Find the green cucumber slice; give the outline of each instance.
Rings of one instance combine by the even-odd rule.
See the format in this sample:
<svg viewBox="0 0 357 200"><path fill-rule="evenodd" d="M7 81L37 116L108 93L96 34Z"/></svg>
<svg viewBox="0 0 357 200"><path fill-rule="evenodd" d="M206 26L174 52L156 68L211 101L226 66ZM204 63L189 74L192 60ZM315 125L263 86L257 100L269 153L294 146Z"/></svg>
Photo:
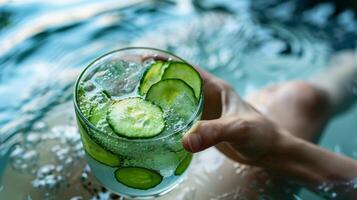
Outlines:
<svg viewBox="0 0 357 200"><path fill-rule="evenodd" d="M165 123L162 110L157 106L148 101L138 98L129 98L119 101L118 101L111 105L108 112L107 119L114 132L122 136L130 138L146 138L153 137L161 133L165 127Z"/></svg>
<svg viewBox="0 0 357 200"><path fill-rule="evenodd" d="M146 190L152 188L153 188L159 184L160 184L163 178L160 174L155 171L148 169L140 167L122 167L124 168L120 168L115 171L115 177L117 181L129 187L137 189Z"/></svg>
<svg viewBox="0 0 357 200"><path fill-rule="evenodd" d="M83 88L84 87L80 85L77 93L78 97L77 98L78 101L77 102L80 109L84 116L87 117L89 116L91 107L91 102L89 98L86 94Z"/></svg>
<svg viewBox="0 0 357 200"><path fill-rule="evenodd" d="M180 79L187 83L194 90L195 96L198 100L200 98L202 87L202 80L198 72L191 66L185 63L181 62L171 62L164 72L163 76L162 74L162 79Z"/></svg>
<svg viewBox="0 0 357 200"><path fill-rule="evenodd" d="M190 120L194 113L196 109L197 105L197 100L191 87L181 80L177 79L167 79L159 82L153 85L148 92L146 96L146 99L161 107L164 111L166 118L166 123L173 126L181 123L184 124Z"/></svg>
<svg viewBox="0 0 357 200"><path fill-rule="evenodd" d="M101 163L112 167L116 167L120 166L121 162L121 159L116 155L103 149L102 147L97 144L88 136L87 132L83 127L80 121L78 123L81 137L85 151L94 159Z"/></svg>
<svg viewBox="0 0 357 200"><path fill-rule="evenodd" d="M168 65L168 63L166 62L160 61L156 61L156 62L152 64L144 74L141 80L139 88L139 94L141 95L145 95L152 85L160 81L161 79L161 77L164 72L164 71Z"/></svg>
<svg viewBox="0 0 357 200"><path fill-rule="evenodd" d="M107 113L109 108L111 104L111 102L106 102L108 103L105 103L93 106L90 112L90 114L88 120L98 129L108 134L108 135L112 135L115 134L111 127L110 126L107 121Z"/></svg>
<svg viewBox="0 0 357 200"><path fill-rule="evenodd" d="M96 99L96 103L91 103L93 104L91 110L90 109L90 114L88 118L89 121L100 130L105 132L109 134L113 134L113 131L108 124L106 120L107 113L110 106L112 102L110 98L111 97L107 95L105 91L101 91L100 93L96 94L97 96L91 98Z"/></svg>
<svg viewBox="0 0 357 200"><path fill-rule="evenodd" d="M109 108L111 104L108 101L107 103L101 104L100 104L97 106L92 107L91 112L90 110L90 115L89 120L92 124L96 126L101 120L106 119L106 116Z"/></svg>
<svg viewBox="0 0 357 200"><path fill-rule="evenodd" d="M191 155L193 154L189 153L187 155L181 162L178 166L175 171L175 175L177 176L181 175L185 172L189 165L191 161L193 156Z"/></svg>

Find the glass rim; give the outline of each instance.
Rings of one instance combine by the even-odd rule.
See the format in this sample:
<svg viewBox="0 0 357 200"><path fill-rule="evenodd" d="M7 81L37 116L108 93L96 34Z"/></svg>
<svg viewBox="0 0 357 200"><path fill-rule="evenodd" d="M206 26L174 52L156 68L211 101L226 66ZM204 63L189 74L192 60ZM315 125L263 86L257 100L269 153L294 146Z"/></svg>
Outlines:
<svg viewBox="0 0 357 200"><path fill-rule="evenodd" d="M168 51L150 47L142 47L137 46L133 47L127 47L114 50L108 52L96 58L92 61L83 69L75 82L74 91L74 99L73 97L75 110L76 115L80 117L83 122L91 129L97 132L105 134L106 136L110 138L122 140L130 142L150 142L167 138L177 134L181 133L181 131L193 126L193 124L196 120L199 115L200 115L203 108L203 80L200 73L193 65L181 58ZM162 136L150 138L145 138L141 139L137 138L130 139L116 134L113 136L107 134L103 131L100 130L87 119L84 115L79 107L78 102L78 97L77 93L79 84L85 73L88 70L97 62L107 56L120 52L126 51L128 50L146 50L159 52L167 54L189 65L200 75L199 77L201 80L201 92L196 109L188 123L177 131Z"/></svg>

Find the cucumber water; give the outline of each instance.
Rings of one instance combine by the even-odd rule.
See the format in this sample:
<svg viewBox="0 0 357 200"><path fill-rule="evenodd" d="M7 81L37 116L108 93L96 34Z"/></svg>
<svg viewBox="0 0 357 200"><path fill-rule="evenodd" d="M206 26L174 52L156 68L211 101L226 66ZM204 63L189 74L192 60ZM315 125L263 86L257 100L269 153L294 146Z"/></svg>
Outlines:
<svg viewBox="0 0 357 200"><path fill-rule="evenodd" d="M134 48L116 51L99 58L83 71L76 84L75 101L76 114L84 149L87 155L88 162L95 176L109 189L129 197L148 197L160 194L174 187L184 175L192 159L192 155L184 150L181 141L182 136L188 131L199 118L202 111L202 81L198 72L190 65L174 56L157 50L149 49L142 50Z"/></svg>

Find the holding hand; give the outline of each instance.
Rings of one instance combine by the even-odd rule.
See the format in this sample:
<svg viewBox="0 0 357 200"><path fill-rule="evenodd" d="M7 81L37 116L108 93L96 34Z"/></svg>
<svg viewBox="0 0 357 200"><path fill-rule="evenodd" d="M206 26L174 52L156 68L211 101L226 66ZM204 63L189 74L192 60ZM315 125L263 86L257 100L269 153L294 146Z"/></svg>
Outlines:
<svg viewBox="0 0 357 200"><path fill-rule="evenodd" d="M203 120L199 122L197 126L191 133L186 135L183 139L184 148L192 152L196 152L201 151L211 146L215 146L229 157L234 160L247 164L258 165L262 158L272 154L284 132L280 129L271 121L260 113L250 105L241 99L231 88L226 82L211 75L206 72L201 71L201 75L204 81L205 100L205 104L203 112Z"/></svg>
<svg viewBox="0 0 357 200"><path fill-rule="evenodd" d="M198 123L194 130L184 136L183 144L186 149L194 153L215 146L228 157L238 162L261 167L289 179L308 186L313 190L317 189L319 185L329 183L341 186L335 190L347 199L356 199L357 192L344 183L357 178L357 162L347 157L330 152L309 142L317 138L321 129L327 121L333 108L333 98L335 91L328 85L315 84L302 81L293 81L268 87L253 95L252 103L259 107L262 112L257 111L254 107L240 98L226 82L213 76L206 72L200 71L202 77L204 81L205 101L203 113L203 120ZM341 73L349 75L354 73ZM346 71L352 71L348 67Z"/></svg>

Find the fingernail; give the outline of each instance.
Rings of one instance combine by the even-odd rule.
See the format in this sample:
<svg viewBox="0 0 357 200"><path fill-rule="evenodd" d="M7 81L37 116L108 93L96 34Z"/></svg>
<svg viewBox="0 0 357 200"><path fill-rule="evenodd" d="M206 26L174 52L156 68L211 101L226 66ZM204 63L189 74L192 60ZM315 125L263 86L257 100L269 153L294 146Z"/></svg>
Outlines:
<svg viewBox="0 0 357 200"><path fill-rule="evenodd" d="M195 152L200 150L202 143L201 145L202 141L201 136L198 134L190 134L187 139L188 139L188 143L189 147L192 152Z"/></svg>

